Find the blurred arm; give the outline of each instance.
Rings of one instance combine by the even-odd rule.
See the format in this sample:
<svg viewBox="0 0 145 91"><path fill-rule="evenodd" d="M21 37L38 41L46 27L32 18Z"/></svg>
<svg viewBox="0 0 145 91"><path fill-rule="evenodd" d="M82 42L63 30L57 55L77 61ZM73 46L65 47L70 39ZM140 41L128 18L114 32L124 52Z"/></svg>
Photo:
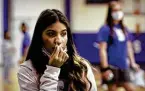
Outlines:
<svg viewBox="0 0 145 91"><path fill-rule="evenodd" d="M127 47L128 55L130 62L131 65L135 63L135 60L134 53L131 41L128 41L127 43Z"/></svg>
<svg viewBox="0 0 145 91"><path fill-rule="evenodd" d="M107 43L105 42L100 42L100 47L99 45L100 50L99 48L100 61L102 68L106 68L110 65L108 65L107 56L107 52L106 51L107 47Z"/></svg>

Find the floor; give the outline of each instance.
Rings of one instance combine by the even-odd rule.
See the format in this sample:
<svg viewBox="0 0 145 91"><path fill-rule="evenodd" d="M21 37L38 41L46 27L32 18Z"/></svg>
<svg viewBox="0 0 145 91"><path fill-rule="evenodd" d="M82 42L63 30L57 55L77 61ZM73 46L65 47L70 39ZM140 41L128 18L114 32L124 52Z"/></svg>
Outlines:
<svg viewBox="0 0 145 91"><path fill-rule="evenodd" d="M12 68L10 74L11 83L6 83L3 78L2 75L3 77L2 73L3 75L3 69L4 68L0 67L0 91L20 91L19 88L17 78L17 74L16 76L17 72L17 68Z"/></svg>
<svg viewBox="0 0 145 91"><path fill-rule="evenodd" d="M20 91L19 88L17 77L17 72L18 68L16 68L16 67L11 69L10 78L12 82L10 84L8 83L4 83L4 81L2 77L3 70L1 66L0 69L0 91ZM137 88L137 90L135 91L145 91L145 89L141 88ZM101 88L103 87L98 87L98 91L106 91ZM117 91L126 91L121 87L119 88L118 89ZM98 76L97 83L98 85L100 80L100 79Z"/></svg>

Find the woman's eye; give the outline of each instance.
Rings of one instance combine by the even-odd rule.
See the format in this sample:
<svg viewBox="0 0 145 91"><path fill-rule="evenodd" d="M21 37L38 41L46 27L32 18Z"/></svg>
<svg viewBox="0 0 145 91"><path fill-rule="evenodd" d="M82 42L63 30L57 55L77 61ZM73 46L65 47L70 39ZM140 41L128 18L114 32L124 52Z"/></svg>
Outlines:
<svg viewBox="0 0 145 91"><path fill-rule="evenodd" d="M51 32L48 32L47 35L51 37L55 36L55 33Z"/></svg>
<svg viewBox="0 0 145 91"><path fill-rule="evenodd" d="M64 36L68 33L64 32L60 34L62 35L60 36Z"/></svg>

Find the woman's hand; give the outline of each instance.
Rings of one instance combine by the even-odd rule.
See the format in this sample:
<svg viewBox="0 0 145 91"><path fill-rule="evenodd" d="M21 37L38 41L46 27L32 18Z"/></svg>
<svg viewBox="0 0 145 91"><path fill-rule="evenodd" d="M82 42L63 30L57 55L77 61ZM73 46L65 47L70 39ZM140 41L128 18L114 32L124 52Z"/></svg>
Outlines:
<svg viewBox="0 0 145 91"><path fill-rule="evenodd" d="M134 63L131 64L131 69L132 67L135 71L139 71L140 67L138 64Z"/></svg>
<svg viewBox="0 0 145 91"><path fill-rule="evenodd" d="M62 47L57 45L54 50L52 54L49 58L49 63L48 64L55 67L61 67L66 61L69 57L65 50L62 49Z"/></svg>
<svg viewBox="0 0 145 91"><path fill-rule="evenodd" d="M112 79L114 76L112 71L110 70L108 70L102 73L102 78L103 76L104 80L108 81Z"/></svg>

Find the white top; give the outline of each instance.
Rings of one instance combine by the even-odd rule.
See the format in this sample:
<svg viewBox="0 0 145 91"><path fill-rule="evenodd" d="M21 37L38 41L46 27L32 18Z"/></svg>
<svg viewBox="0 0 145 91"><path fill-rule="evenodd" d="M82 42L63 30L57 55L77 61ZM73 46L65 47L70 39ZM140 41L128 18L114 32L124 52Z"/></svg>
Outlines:
<svg viewBox="0 0 145 91"><path fill-rule="evenodd" d="M47 64L47 68L44 73L40 78L37 77L39 77L37 73L36 75L36 71L32 65L31 61L29 60L27 61L26 61L22 64L20 66L18 73L18 78L20 89L20 91L64 91L63 88L64 88L64 84L62 80L58 78L60 77L59 76L61 68L54 67L52 66L48 66ZM87 62L85 62L88 68L88 71L87 76L89 80L92 84L92 87L90 91L97 91L96 83L95 80L92 70L90 66Z"/></svg>

